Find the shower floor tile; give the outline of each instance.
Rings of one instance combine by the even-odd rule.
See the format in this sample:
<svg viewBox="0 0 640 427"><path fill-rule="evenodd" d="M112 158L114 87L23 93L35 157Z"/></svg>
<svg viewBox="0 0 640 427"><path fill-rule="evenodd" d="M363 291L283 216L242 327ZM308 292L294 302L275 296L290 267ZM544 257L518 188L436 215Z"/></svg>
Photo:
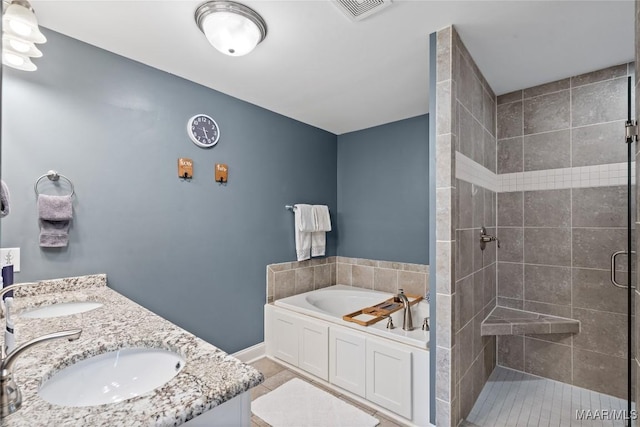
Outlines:
<svg viewBox="0 0 640 427"><path fill-rule="evenodd" d="M625 427L624 420L618 419L621 412L626 409L626 400L548 379L501 367L496 367L483 389L469 415L462 425L468 427L543 427L572 427L576 426Z"/></svg>

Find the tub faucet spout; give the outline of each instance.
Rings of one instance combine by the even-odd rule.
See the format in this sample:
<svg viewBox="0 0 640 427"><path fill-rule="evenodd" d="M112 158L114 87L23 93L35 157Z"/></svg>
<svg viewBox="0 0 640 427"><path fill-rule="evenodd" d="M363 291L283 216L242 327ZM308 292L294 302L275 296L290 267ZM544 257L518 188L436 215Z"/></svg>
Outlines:
<svg viewBox="0 0 640 427"><path fill-rule="evenodd" d="M410 308L410 304L408 299L404 293L403 289L399 289L399 294L398 292L397 298L402 302L403 306L403 324L402 329L408 331L413 330L413 325L411 312Z"/></svg>

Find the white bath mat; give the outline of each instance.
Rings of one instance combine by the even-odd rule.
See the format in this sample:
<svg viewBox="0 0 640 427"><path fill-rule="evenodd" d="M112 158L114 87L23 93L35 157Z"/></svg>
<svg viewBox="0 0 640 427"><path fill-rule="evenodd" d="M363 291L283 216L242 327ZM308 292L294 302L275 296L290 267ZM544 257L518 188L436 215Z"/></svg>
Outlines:
<svg viewBox="0 0 640 427"><path fill-rule="evenodd" d="M254 400L251 405L252 412L257 416L274 427L373 427L379 425L379 420L367 414L361 410L318 388L300 379L294 378L272 391Z"/></svg>

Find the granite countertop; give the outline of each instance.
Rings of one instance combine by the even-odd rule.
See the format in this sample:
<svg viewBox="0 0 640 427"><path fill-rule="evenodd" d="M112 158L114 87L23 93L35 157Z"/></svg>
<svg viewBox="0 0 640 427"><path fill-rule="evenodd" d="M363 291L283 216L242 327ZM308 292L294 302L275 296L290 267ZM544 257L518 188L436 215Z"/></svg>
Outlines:
<svg viewBox="0 0 640 427"><path fill-rule="evenodd" d="M102 307L81 314L44 319L15 319L16 345L48 333L78 328L83 331L79 340L71 342L64 339L51 341L27 351L17 361L14 372L15 379L22 393L23 403L20 409L0 422L1 426L142 426L174 426L179 425L223 403L261 383L265 379L260 372L110 289L106 285L106 274L45 281L15 291L15 312L56 302L73 301L94 301L102 303ZM184 368L169 382L153 391L119 403L85 407L64 407L51 404L41 399L37 393L40 384L56 372L73 363L94 355L126 347L151 347L172 350L182 355L187 360Z"/></svg>

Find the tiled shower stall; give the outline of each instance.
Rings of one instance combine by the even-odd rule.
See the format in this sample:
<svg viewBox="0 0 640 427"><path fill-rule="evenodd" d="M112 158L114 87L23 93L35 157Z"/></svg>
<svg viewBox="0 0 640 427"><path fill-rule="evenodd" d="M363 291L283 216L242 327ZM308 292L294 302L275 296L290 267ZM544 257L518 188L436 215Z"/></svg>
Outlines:
<svg viewBox="0 0 640 427"><path fill-rule="evenodd" d="M610 281L610 254L626 247L626 206L627 202L625 124L627 116L627 77L633 74L633 64L622 64L605 69L518 91L498 97L497 123L498 131L498 174L515 174L518 185L498 194L498 235L504 243L498 254L498 305L580 320L581 333L499 336L498 341L498 364L504 366L623 398L626 394L626 350L627 294L624 289L614 288ZM626 259L620 256L617 270L626 270ZM626 279L621 271L617 280L626 284Z"/></svg>
<svg viewBox="0 0 640 427"><path fill-rule="evenodd" d="M436 426L457 426L470 412L494 367L498 365L626 399L627 383L627 292L610 284L609 260L612 252L626 249L627 165L624 123L627 117L627 77L635 75L634 64L621 64L496 97L453 27L437 32L436 101L436 310ZM480 324L496 306L579 320L582 328L578 334L567 333L482 336ZM500 248L493 242L480 251L479 238L482 225L500 240ZM626 260L623 255L616 266L618 281L626 283Z"/></svg>

